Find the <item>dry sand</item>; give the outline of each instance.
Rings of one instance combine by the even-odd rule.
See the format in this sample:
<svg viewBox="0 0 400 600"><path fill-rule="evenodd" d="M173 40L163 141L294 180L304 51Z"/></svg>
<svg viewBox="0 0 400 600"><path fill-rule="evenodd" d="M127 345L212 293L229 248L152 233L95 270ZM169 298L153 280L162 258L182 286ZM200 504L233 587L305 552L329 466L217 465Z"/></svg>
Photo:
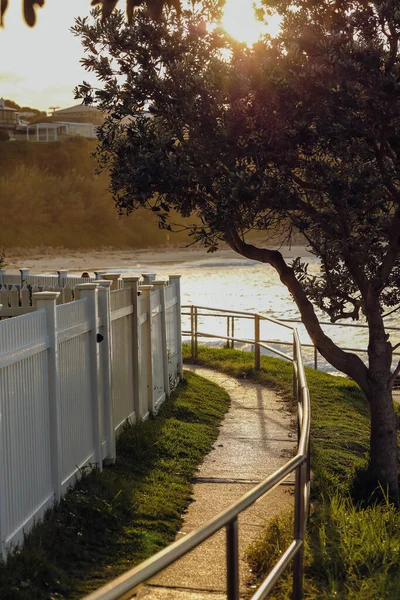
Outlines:
<svg viewBox="0 0 400 600"><path fill-rule="evenodd" d="M188 247L190 248L168 246L160 248L134 249L124 249L108 248L75 250L58 248L8 249L6 255L7 272L16 271L21 268L28 268L34 273L53 273L60 269L67 269L73 272L103 270L121 268L144 269L149 270L153 267L159 266L168 267L188 262L201 262L225 259L230 260L243 260L243 257L226 247L219 250L214 254L207 253L205 249L200 247ZM303 246L281 247L280 250L285 258L292 258L298 256L310 256Z"/></svg>

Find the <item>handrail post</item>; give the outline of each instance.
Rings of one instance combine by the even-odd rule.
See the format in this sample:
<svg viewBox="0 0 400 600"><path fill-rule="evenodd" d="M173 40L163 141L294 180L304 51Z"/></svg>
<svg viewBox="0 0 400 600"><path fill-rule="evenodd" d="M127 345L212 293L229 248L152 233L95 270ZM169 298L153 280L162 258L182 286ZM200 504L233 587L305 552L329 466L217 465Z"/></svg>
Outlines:
<svg viewBox="0 0 400 600"><path fill-rule="evenodd" d="M190 321L191 341L191 354L192 362L194 362L195 356L194 335L194 307L192 304L190 307Z"/></svg>
<svg viewBox="0 0 400 600"><path fill-rule="evenodd" d="M314 369L317 370L318 370L318 351L316 346L314 346Z"/></svg>
<svg viewBox="0 0 400 600"><path fill-rule="evenodd" d="M235 327L235 323L233 315L231 318L231 333L232 337L231 344L231 349L234 349L234 343Z"/></svg>
<svg viewBox="0 0 400 600"><path fill-rule="evenodd" d="M259 346L260 338L260 318L258 314L254 314L254 329L255 349L254 347L255 355L255 369L258 370L260 369L260 344Z"/></svg>
<svg viewBox="0 0 400 600"><path fill-rule="evenodd" d="M303 596L303 582L304 560L304 544L305 522L305 489L307 464L304 462L296 468L295 483L295 496L294 519L294 539L302 541L303 545L297 553L294 559L293 566L293 576L292 599L295 600L302 600Z"/></svg>
<svg viewBox="0 0 400 600"><path fill-rule="evenodd" d="M195 359L199 358L198 357L198 310L196 305L194 308L194 340L195 338L194 349Z"/></svg>
<svg viewBox="0 0 400 600"><path fill-rule="evenodd" d="M238 564L239 560L238 549L238 519L236 517L226 525L226 550L227 584L227 600L239 600L239 573Z"/></svg>

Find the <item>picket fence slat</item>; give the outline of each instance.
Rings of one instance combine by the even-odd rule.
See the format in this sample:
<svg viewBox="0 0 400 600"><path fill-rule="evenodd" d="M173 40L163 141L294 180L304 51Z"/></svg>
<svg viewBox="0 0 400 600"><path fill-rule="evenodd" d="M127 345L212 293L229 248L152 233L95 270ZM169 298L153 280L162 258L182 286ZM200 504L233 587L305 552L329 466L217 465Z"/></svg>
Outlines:
<svg viewBox="0 0 400 600"><path fill-rule="evenodd" d="M76 290L81 299L58 305L60 295L68 289L60 285L57 292L34 292L33 301L40 309L21 316L0 321L0 506L0 550L4 560L14 546L23 543L24 536L31 528L80 475L85 466L101 465L102 459L115 460L115 437L126 420L146 419L150 411L156 411L169 392L171 379L179 380L170 373L171 365L176 375L179 362L171 363L171 350L179 357L178 309L180 313L179 287L171 280L168 285L155 281L155 276L147 274L153 284L140 286L139 276L122 278L122 287L110 292L111 281L86 282ZM29 290L23 285L21 294Z"/></svg>

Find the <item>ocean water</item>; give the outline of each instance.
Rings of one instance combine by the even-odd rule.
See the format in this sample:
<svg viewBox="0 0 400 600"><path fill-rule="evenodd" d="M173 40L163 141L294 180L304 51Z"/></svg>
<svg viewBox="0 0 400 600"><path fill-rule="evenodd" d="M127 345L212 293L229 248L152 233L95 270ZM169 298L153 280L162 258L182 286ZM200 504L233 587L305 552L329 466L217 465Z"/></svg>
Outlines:
<svg viewBox="0 0 400 600"><path fill-rule="evenodd" d="M215 254L204 260L155 265L151 272L157 273L161 277L171 274L181 274L182 304L259 313L275 319L300 319L299 312L291 296L275 271L271 266L244 259L221 259ZM368 329L355 327L326 325L322 328L340 347L360 350L366 350L368 342ZM261 339L274 341L271 346L289 354L292 348L281 343L290 343L292 334L290 330L273 323L261 322ZM227 326L226 318L199 317L199 332L212 333L226 336ZM250 320L235 319L235 335L241 339L254 338L254 326ZM302 324L294 324L298 328L302 344L308 344L312 342ZM309 264L309 272L318 272L319 266L318 259L312 257L305 259ZM314 350L304 348L305 364L314 365ZM387 324L394 327L400 326L399 312L387 318ZM318 367L331 373L336 371L319 356ZM400 341L400 331L390 332L393 345ZM186 316L183 320L183 330L189 330L189 320ZM207 344L223 345L222 341L208 339ZM328 317L319 311L318 316L321 321L328 321ZM251 349L250 344L236 344L240 347ZM144 269L136 268L133 272L142 273ZM359 352L360 356L366 360L366 353ZM347 325L353 321L345 321ZM127 271L126 264L123 270ZM206 342L205 337L201 342Z"/></svg>

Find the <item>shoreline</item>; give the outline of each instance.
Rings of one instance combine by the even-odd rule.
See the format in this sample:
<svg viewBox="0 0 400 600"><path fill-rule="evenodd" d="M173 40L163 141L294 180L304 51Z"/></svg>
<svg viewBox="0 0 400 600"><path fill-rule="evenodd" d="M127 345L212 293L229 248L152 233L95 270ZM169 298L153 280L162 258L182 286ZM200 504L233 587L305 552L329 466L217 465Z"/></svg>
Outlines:
<svg viewBox="0 0 400 600"><path fill-rule="evenodd" d="M163 268L174 265L180 265L185 263L212 262L224 260L235 261L243 261L243 257L227 247L223 247L214 253L209 253L203 248L167 246L168 247L153 247L138 249L123 249L104 247L106 248L73 250L69 249L40 247L31 249L11 248L6 252L5 259L7 272L17 271L22 268L28 268L34 273L53 273L61 269L67 269L71 271L85 271L92 272L96 270L134 269L135 270L159 266ZM302 246L292 246L273 247L282 252L284 258L307 257L313 256Z"/></svg>

